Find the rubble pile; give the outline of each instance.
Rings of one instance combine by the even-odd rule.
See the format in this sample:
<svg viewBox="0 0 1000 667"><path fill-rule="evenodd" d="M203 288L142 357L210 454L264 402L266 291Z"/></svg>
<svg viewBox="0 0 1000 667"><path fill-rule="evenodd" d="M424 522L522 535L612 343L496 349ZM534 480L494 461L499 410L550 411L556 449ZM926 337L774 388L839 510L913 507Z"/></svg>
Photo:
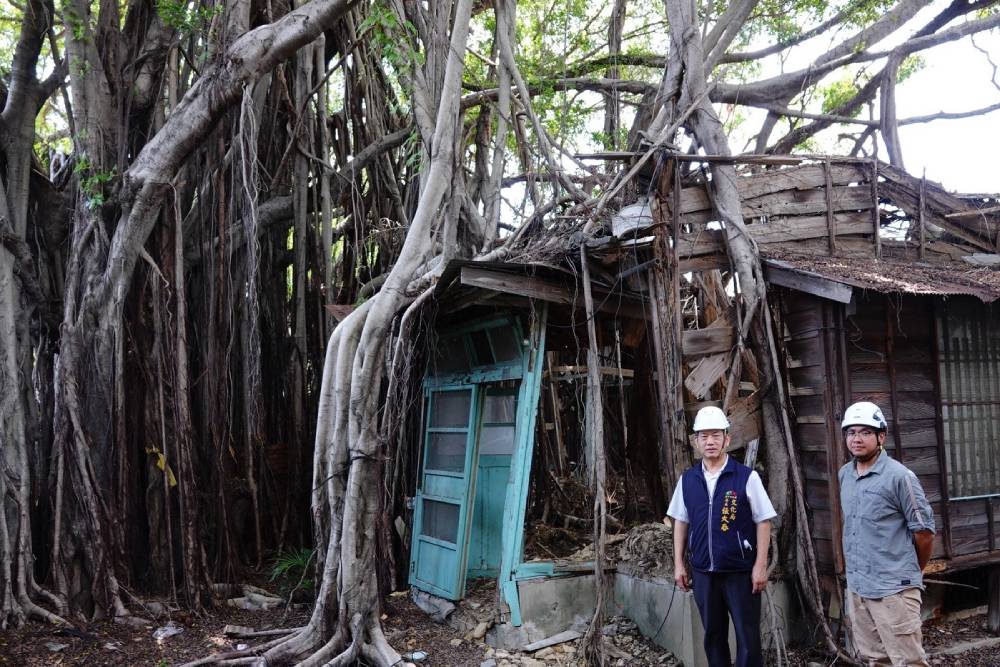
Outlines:
<svg viewBox="0 0 1000 667"><path fill-rule="evenodd" d="M637 574L672 577L673 567L673 539L671 527L658 523L650 523L636 526L629 531L619 546L617 556L618 568Z"/></svg>

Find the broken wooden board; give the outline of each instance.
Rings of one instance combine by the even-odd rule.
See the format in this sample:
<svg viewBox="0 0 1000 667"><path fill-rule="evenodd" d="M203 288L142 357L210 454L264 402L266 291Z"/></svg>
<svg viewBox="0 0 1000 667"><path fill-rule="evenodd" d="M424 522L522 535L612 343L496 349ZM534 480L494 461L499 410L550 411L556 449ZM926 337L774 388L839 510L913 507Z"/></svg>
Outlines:
<svg viewBox="0 0 1000 667"><path fill-rule="evenodd" d="M729 370L731 355L727 352L702 357L694 365L684 381L685 387L698 399L705 398L714 384Z"/></svg>
<svg viewBox="0 0 1000 667"><path fill-rule="evenodd" d="M527 644L521 650L525 652L534 652L548 647L575 640L581 638L582 634L573 630L567 630L538 641Z"/></svg>
<svg viewBox="0 0 1000 667"><path fill-rule="evenodd" d="M749 396L735 400L731 405L728 416L730 421L731 449L737 449L751 441L760 437L761 417L759 391Z"/></svg>
<svg viewBox="0 0 1000 667"><path fill-rule="evenodd" d="M734 345L736 340L736 328L730 325L724 326L711 326L707 328L694 330L686 330L682 332L682 354L686 360L698 357L721 353L728 353Z"/></svg>

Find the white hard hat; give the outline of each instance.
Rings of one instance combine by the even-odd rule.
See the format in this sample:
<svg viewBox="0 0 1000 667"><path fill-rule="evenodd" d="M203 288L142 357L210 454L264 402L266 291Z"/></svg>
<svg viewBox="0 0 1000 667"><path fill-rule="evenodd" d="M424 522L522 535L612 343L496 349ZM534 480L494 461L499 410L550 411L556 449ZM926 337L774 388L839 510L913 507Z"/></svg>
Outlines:
<svg viewBox="0 0 1000 667"><path fill-rule="evenodd" d="M724 412L720 408L713 406L709 406L700 409L696 415L693 428L694 432L709 430L728 430L730 427L730 423Z"/></svg>
<svg viewBox="0 0 1000 667"><path fill-rule="evenodd" d="M869 426L879 430L883 430L887 429L887 423L881 410L876 404L866 401L862 401L850 405L845 411L842 422L842 429L846 429L850 426Z"/></svg>

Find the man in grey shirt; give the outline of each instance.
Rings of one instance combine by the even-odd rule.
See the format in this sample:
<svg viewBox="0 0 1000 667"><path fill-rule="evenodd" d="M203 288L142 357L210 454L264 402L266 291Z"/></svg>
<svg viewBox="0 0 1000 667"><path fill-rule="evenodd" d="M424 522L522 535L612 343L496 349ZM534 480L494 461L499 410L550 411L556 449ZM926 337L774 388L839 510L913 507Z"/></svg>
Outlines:
<svg viewBox="0 0 1000 667"><path fill-rule="evenodd" d="M922 645L920 612L923 569L930 557L934 530L934 516L916 475L883 451L887 425L881 410L872 402L858 402L845 411L842 426L847 446L854 458L839 470L843 524L843 544L849 597L848 607L856 649L869 666L891 664L895 667L928 667Z"/></svg>

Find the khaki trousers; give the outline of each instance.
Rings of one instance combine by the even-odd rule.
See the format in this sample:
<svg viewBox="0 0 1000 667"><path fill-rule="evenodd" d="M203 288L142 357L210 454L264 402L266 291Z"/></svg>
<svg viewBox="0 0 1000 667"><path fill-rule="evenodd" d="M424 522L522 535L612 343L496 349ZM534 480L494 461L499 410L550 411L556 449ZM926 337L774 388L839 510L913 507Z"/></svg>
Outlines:
<svg viewBox="0 0 1000 667"><path fill-rule="evenodd" d="M879 666L906 667L929 667L922 644L921 620L920 616L921 592L919 588L911 588L881 599L866 599L849 590L849 610L855 646L861 658L871 667Z"/></svg>

